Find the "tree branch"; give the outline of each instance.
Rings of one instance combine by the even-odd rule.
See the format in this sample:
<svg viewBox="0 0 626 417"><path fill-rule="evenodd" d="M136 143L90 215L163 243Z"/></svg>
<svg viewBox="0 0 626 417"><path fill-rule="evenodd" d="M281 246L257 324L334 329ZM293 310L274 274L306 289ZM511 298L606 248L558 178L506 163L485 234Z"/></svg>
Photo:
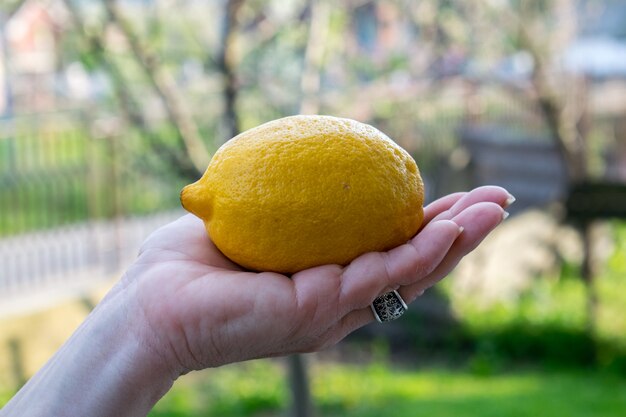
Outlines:
<svg viewBox="0 0 626 417"><path fill-rule="evenodd" d="M142 113L137 108L136 103L120 69L114 61L108 58L102 34L88 33L83 24L83 19L78 10L71 0L63 0L72 20L72 24L84 41L87 48L92 55L96 57L111 79L115 95L128 122L149 137L148 143L160 156L166 160L169 166L185 178L196 178L198 173L187 158L161 142L161 138L150 130Z"/></svg>
<svg viewBox="0 0 626 417"><path fill-rule="evenodd" d="M103 0L109 18L116 26L130 47L137 61L164 104L169 119L179 135L190 159L198 172L204 172L211 157L198 133L197 127L192 119L183 99L178 92L174 81L161 65L157 56L150 52L142 43L130 24L122 15L118 8L116 0Z"/></svg>
<svg viewBox="0 0 626 417"><path fill-rule="evenodd" d="M304 66L300 82L302 95L300 106L300 114L314 114L319 113L320 106L319 97L323 60L326 42L328 35L328 29L330 10L329 5L326 0L309 0L311 14L304 60Z"/></svg>
<svg viewBox="0 0 626 417"><path fill-rule="evenodd" d="M546 33L542 34L540 42L534 32L538 29L531 24L536 18L534 9L535 3L521 2L518 10L502 7L499 11L499 15L509 29L516 28L521 47L532 56L534 63L531 79L531 83L534 90L537 104L554 140L565 160L570 181L577 182L585 179L588 175L586 159L587 152L584 134L579 129L580 125L579 120L584 112L574 117L566 111L566 99L555 90L551 84L548 75L548 65L545 60L546 54L541 47L549 37Z"/></svg>
<svg viewBox="0 0 626 417"><path fill-rule="evenodd" d="M537 95L537 101L552 135L566 160L569 178L575 182L583 180L587 177L586 150L585 141L577 127L577 121L566 116L565 109L565 104L562 99L550 85L547 74L547 66L543 56L538 49L536 42L532 38L522 23L520 29L520 40L523 46L533 58L534 64L531 81Z"/></svg>

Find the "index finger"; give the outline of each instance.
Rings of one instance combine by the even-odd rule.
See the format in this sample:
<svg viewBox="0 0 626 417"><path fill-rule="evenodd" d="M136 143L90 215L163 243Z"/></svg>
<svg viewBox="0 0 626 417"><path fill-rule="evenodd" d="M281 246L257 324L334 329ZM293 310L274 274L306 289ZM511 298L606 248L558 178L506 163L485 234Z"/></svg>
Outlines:
<svg viewBox="0 0 626 417"><path fill-rule="evenodd" d="M482 186L467 192L455 193L441 198L435 201L424 208L424 217L422 229L428 222L434 220L451 219L465 209L475 204L485 202L491 202L499 205L504 208L516 200L506 189L498 186Z"/></svg>
<svg viewBox="0 0 626 417"><path fill-rule="evenodd" d="M457 201L467 194L467 192L458 192L451 194L447 195L436 200L424 207L424 213L423 226L430 222L434 217L440 213L450 209Z"/></svg>

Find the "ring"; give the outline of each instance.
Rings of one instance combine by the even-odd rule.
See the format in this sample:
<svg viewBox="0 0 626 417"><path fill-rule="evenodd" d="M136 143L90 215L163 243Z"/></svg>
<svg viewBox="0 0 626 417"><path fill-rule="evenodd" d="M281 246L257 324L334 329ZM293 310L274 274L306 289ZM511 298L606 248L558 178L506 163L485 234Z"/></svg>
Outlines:
<svg viewBox="0 0 626 417"><path fill-rule="evenodd" d="M381 323L394 320L402 316L406 312L408 308L405 302L397 291L395 290L381 295L376 298L371 305L371 308L377 321Z"/></svg>

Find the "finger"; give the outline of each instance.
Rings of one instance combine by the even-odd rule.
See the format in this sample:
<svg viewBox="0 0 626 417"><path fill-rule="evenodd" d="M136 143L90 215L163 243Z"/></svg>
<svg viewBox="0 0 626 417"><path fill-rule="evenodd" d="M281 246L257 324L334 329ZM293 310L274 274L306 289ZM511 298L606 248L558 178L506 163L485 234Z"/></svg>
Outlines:
<svg viewBox="0 0 626 417"><path fill-rule="evenodd" d="M459 235L459 226L453 222L448 220L429 223L422 232L411 241L388 252L376 252L364 254L353 261L345 268L341 277L341 287L339 300L342 316L351 311L366 307L387 288L394 288L408 281L413 282L417 276L427 276L436 268Z"/></svg>
<svg viewBox="0 0 626 417"><path fill-rule="evenodd" d="M407 243L385 253L387 270L391 278L392 290L399 286L411 284L417 280L426 276L432 272L444 258L453 243L462 231L459 225L450 220L442 220L428 224L426 228Z"/></svg>
<svg viewBox="0 0 626 417"><path fill-rule="evenodd" d="M440 213L450 209L460 198L467 194L466 192L457 192L459 193L450 194L438 199L424 207L424 216L423 220L422 225L426 225L428 223L436 216Z"/></svg>
<svg viewBox="0 0 626 417"><path fill-rule="evenodd" d="M430 210L430 214L443 209L435 218L435 222L442 221L452 218L459 213L461 213L468 208L478 204L489 203L498 204L498 207L504 206L510 204L512 197L504 188L496 186L484 186L475 189L468 193L458 193L450 195L434 202L434 208ZM416 259L404 256L400 258L405 261L398 264L398 266L401 270L400 275L406 279L398 282L399 285L405 285L412 284L414 280L418 279L425 276L419 268L409 262ZM411 241L417 252L428 253L429 246L433 243L432 236L421 236L427 229L425 228ZM396 252L407 252L411 246L404 245L390 251L390 255ZM438 261L441 259L433 258L432 261ZM448 205L448 209L444 208Z"/></svg>
<svg viewBox="0 0 626 417"><path fill-rule="evenodd" d="M351 312L346 315L333 327L326 333L327 342L325 344L329 346L337 343L356 330L374 321L375 319L370 307L368 306Z"/></svg>
<svg viewBox="0 0 626 417"><path fill-rule="evenodd" d="M301 271L292 275L291 279L294 287L294 296L296 299L298 312L304 320L296 320L303 321L305 325L327 327L332 323L334 323L342 316L339 312L341 285L341 276L343 269L340 265L323 265L325 266L316 267ZM293 328L294 331L300 330Z"/></svg>
<svg viewBox="0 0 626 417"><path fill-rule="evenodd" d="M313 268L296 273L292 277L299 311L308 318L307 325L321 326L336 322L354 309L360 309L367 306L388 287L396 288L408 282L414 282L417 276L427 276L441 261L460 232L458 225L448 219L430 224L421 233L409 242L384 253L377 252L365 254L354 261L344 270L335 264Z"/></svg>
<svg viewBox="0 0 626 417"><path fill-rule="evenodd" d="M489 202L481 202L480 198L494 200L503 205L510 196L506 191L498 187L484 187L473 191L474 195L456 208L466 205L472 209L463 210L451 221L441 220L428 223L420 233L408 243L393 249L386 253L370 253L358 258L345 269L341 277L341 296L337 303L345 312L342 318L324 334L325 344L331 345L339 341L350 333L374 320L370 305L374 298L389 288L395 288L399 285L409 285L400 289L403 298L407 299L406 288L411 292L411 301L418 295L424 292L422 287L431 285L449 272L458 262L463 255L472 249L501 221L503 210L500 205ZM302 281L301 287L311 286L312 292L320 288L326 288L326 297L319 293L316 303L323 305L322 300L330 300L336 292L335 288L336 282L332 276L326 276L322 282L312 280L316 267L311 271L312 277L307 271L294 275L295 280ZM425 213L429 214L449 210L468 194L458 193L443 198L431 204ZM459 225L468 229L459 237ZM455 242L456 238L465 240L464 245L459 245ZM495 223L489 210L497 212ZM329 316L333 314L327 309L325 314ZM334 314L341 316L340 308ZM474 218L483 215L484 219ZM420 278L424 279L416 283Z"/></svg>
<svg viewBox="0 0 626 417"><path fill-rule="evenodd" d="M401 288L399 291L402 297L408 302L412 301L425 290L433 285L450 273L463 257L477 247L478 245L495 227L501 223L505 216L505 212L501 206L491 202L483 202L471 206L457 215L452 220L464 229L463 233L456 240L448 253L437 267L426 277L418 282Z"/></svg>
<svg viewBox="0 0 626 417"><path fill-rule="evenodd" d="M465 229L454 242L451 249L434 271L422 280L411 285L401 287L399 291L404 300L409 303L423 293L425 289L433 285L447 275L458 263L463 256L475 248L502 220L504 210L493 203L480 203L453 218L454 223ZM334 337L340 339L355 330L373 321L374 317L369 306L349 313L341 320Z"/></svg>
<svg viewBox="0 0 626 417"><path fill-rule="evenodd" d="M433 218L433 220L450 219L459 214L464 210L473 205L484 202L492 202L502 207L506 207L515 201L514 197L503 188L498 186L482 186L484 187L479 187L467 193L460 198L447 210L441 212Z"/></svg>

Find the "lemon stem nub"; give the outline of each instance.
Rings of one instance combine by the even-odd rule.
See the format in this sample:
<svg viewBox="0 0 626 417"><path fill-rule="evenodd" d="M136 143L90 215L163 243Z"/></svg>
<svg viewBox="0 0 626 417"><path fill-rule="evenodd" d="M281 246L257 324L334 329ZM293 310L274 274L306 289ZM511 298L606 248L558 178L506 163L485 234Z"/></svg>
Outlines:
<svg viewBox="0 0 626 417"><path fill-rule="evenodd" d="M201 218L206 217L210 209L210 200L208 197L207 193L201 192L201 187L198 181L184 187L181 192L180 198L183 208L195 215Z"/></svg>

